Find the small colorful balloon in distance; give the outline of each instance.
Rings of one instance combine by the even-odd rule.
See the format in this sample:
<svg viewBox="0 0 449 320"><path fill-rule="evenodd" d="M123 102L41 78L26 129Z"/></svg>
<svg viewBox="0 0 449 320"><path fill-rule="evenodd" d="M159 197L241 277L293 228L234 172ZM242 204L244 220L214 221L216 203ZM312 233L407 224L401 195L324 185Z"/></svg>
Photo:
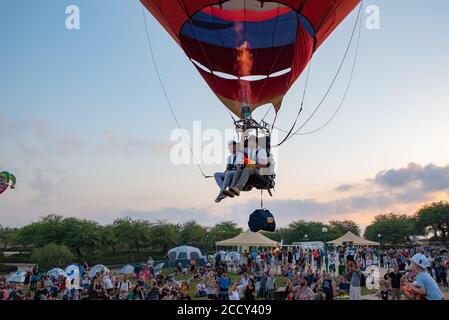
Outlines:
<svg viewBox="0 0 449 320"><path fill-rule="evenodd" d="M4 193L8 188L13 189L15 189L16 183L16 177L12 174L6 171L0 173L0 194Z"/></svg>

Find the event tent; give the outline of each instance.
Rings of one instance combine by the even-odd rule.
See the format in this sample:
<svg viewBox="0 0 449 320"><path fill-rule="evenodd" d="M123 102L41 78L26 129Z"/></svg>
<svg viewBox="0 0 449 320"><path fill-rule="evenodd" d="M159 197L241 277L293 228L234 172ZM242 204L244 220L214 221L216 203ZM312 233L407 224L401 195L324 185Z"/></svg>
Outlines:
<svg viewBox="0 0 449 320"><path fill-rule="evenodd" d="M68 278L68 274L63 269L59 268L54 268L50 270L46 273L47 277L48 275L54 278L58 278L59 276L63 276L64 278Z"/></svg>
<svg viewBox="0 0 449 320"><path fill-rule="evenodd" d="M78 264L72 264L68 266L67 266L65 270L67 274L69 281L70 285L69 288L72 288L81 289L81 278L83 274L83 268Z"/></svg>
<svg viewBox="0 0 449 320"><path fill-rule="evenodd" d="M168 265L171 267L176 267L180 262L183 267L189 266L191 260L196 260L198 266L205 265L206 261L199 248L188 246L180 246L170 249L167 254L168 256Z"/></svg>
<svg viewBox="0 0 449 320"><path fill-rule="evenodd" d="M119 273L122 274L133 274L135 271L135 267L133 265L128 264L124 265L120 270Z"/></svg>
<svg viewBox="0 0 449 320"><path fill-rule="evenodd" d="M237 247L237 251L241 253L247 251L245 252L249 252L250 248L255 247L275 247L280 245L278 242L270 239L259 232L253 232L248 230L233 238L221 241L216 242L216 247Z"/></svg>
<svg viewBox="0 0 449 320"><path fill-rule="evenodd" d="M94 278L97 274L97 273L101 273L102 271L106 272L110 272L110 270L105 266L101 264L97 264L90 269L88 273L90 279Z"/></svg>
<svg viewBox="0 0 449 320"><path fill-rule="evenodd" d="M10 283L24 283L25 281L26 272L22 271L18 271L13 273L12 273L8 276L6 280Z"/></svg>
<svg viewBox="0 0 449 320"><path fill-rule="evenodd" d="M372 241L364 239L356 235L349 231L346 234L334 240L328 242L328 244L338 245L342 245L344 243L352 243L357 246L378 246L379 242Z"/></svg>

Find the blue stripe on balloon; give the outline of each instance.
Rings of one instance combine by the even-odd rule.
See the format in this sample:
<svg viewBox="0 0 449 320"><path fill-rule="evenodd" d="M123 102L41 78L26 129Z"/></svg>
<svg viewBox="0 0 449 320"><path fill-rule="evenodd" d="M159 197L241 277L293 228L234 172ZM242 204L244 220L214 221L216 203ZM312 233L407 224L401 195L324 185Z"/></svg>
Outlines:
<svg viewBox="0 0 449 320"><path fill-rule="evenodd" d="M296 42L296 33L298 22L302 24L307 32L313 37L315 37L315 32L313 27L307 19L293 11L275 18L259 22L241 22L237 23L221 19L206 13L200 12L195 15L190 22L185 23L182 29L181 34L190 38L213 45L229 48L235 48L241 46L245 41L249 41L251 48L268 48L276 46L285 46ZM241 29L241 36L237 31L238 24L242 24Z"/></svg>

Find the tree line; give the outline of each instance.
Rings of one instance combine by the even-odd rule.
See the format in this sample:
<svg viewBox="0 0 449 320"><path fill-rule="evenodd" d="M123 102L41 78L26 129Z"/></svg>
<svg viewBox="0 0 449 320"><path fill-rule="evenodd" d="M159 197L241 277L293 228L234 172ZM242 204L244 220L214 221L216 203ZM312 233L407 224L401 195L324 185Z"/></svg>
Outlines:
<svg viewBox="0 0 449 320"><path fill-rule="evenodd" d="M5 249L9 247L18 247L28 250L35 248L41 248L49 244L64 245L78 256L100 252L109 252L113 253L122 252L138 253L142 249L154 252L159 251L163 256L171 247L184 244L191 245L210 252L214 251L216 242L237 236L244 230L232 221L221 222L209 227L203 226L194 221L190 221L180 224L176 224L163 221L151 221L127 218L121 218L108 225L102 225L93 221L71 217L68 218L56 215L49 215L37 221L17 229L0 226L0 245ZM446 244L449 236L449 202L438 202L423 206L416 214L410 216L392 213L377 215L372 222L365 230L363 236L369 240L380 241L382 245L393 245L404 244L412 240L416 236L426 236L433 240L440 241ZM352 220L333 220L327 223L312 221L297 220L284 227L279 228L273 233L265 233L269 238L289 244L301 241L329 241L339 237L350 231L358 236L362 235L360 227Z"/></svg>
<svg viewBox="0 0 449 320"><path fill-rule="evenodd" d="M445 201L441 201L425 205L413 215L409 216L401 214L390 213L377 215L374 220L365 230L364 236L370 240L380 241L383 244L393 245L396 244L404 244L411 241L414 237L421 236L427 237L431 240L440 242L446 246L449 238L449 203Z"/></svg>
<svg viewBox="0 0 449 320"><path fill-rule="evenodd" d="M157 221L153 222L140 219L123 218L117 219L111 224L103 225L93 221L71 217L66 218L58 215L49 215L37 221L17 229L0 227L0 242L4 249L12 246L22 248L26 250L33 248L39 248L51 243L68 247L77 255L81 256L87 253L103 252L107 251L112 253L123 252L138 253L143 249L148 249L154 252L158 251L164 255L171 247L183 244L195 246L204 249L211 248L214 243L240 234L242 230L236 223L229 221L220 222L211 227L200 226L196 221L189 221L182 224L175 224L164 221Z"/></svg>

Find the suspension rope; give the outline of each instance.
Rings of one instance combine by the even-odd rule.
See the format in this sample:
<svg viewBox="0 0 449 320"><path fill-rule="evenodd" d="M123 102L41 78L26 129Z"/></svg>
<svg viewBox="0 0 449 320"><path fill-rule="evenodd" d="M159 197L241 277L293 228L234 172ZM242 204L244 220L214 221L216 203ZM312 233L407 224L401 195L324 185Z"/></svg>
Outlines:
<svg viewBox="0 0 449 320"><path fill-rule="evenodd" d="M307 91L309 80L312 63L312 61L310 61L307 73L306 80L303 93L299 111L298 112L294 122L287 134L285 138L279 143L272 147L277 147L283 144L291 135L303 110L304 103ZM275 123L273 121L273 128Z"/></svg>
<svg viewBox="0 0 449 320"><path fill-rule="evenodd" d="M341 110L343 106L349 92L352 82L356 67L358 58L359 50L361 35L361 28L362 24L360 20L359 25L359 32L356 47L354 59L347 87L338 107L336 110L329 119L328 121L327 121L321 126L311 131L305 132L299 132L295 134L301 136L307 135L310 135L318 132L322 130L332 123L332 122L339 113Z"/></svg>
<svg viewBox="0 0 449 320"><path fill-rule="evenodd" d="M361 30L361 14L363 6L363 0L362 0L359 9L356 21L352 32L351 37L341 62L334 77L320 102L309 117L306 120L297 130L290 134L290 136L282 142L274 147L278 147L296 135L300 135L299 133L310 121L315 115L321 107L329 94L335 83L340 73L345 62L351 47L357 28L360 22L359 30ZM348 91L352 80L352 76L347 86L346 91ZM339 108L340 109L346 99L343 99ZM279 131L284 132L288 132L286 131L276 127ZM356 63L354 63L353 66L355 70ZM345 92L344 98L347 96L347 92ZM327 126L333 119L325 125ZM358 42L359 44L360 36L360 32ZM359 48L357 44L357 52ZM354 70L353 69L351 73L352 75ZM354 57L357 58L358 54ZM332 117L335 118L336 114ZM311 134L311 132L307 134Z"/></svg>
<svg viewBox="0 0 449 320"><path fill-rule="evenodd" d="M176 115L173 107L168 96L168 94L159 71L155 57L149 33L149 30L147 22L144 8L142 8L143 17L145 26L146 34L147 39L150 53L154 68L165 98L167 105L174 120L177 126L181 133L183 138L189 147L190 152L195 162L197 167L201 173L201 174L205 179L214 177L213 176L207 175L205 173L198 162L192 147L186 137L178 119Z"/></svg>

